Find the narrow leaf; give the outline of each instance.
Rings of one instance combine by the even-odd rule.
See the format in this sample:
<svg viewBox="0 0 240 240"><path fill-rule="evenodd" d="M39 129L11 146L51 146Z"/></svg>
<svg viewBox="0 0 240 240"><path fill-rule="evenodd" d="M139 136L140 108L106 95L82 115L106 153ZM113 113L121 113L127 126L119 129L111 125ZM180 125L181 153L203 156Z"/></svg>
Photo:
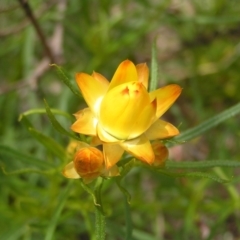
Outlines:
<svg viewBox="0 0 240 240"><path fill-rule="evenodd" d="M36 170L38 169L33 169L29 168L23 169L18 170L9 172L8 170L7 172L5 168L2 164L2 166L0 165L2 172L6 175L16 175L28 173L32 173L45 174L50 174L54 172L53 170L46 171Z"/></svg>
<svg viewBox="0 0 240 240"><path fill-rule="evenodd" d="M63 189L61 189L60 193L61 193L59 197L58 203L55 210L54 209L52 217L50 220L50 222L46 232L45 240L50 240L54 239L53 237L55 229L56 229L59 218L65 204L70 192L73 182L71 181L70 180L68 184L63 191Z"/></svg>
<svg viewBox="0 0 240 240"><path fill-rule="evenodd" d="M153 91L157 89L158 81L158 70L157 53L156 42L155 40L152 46L152 50L151 63L151 75L149 87L149 92Z"/></svg>
<svg viewBox="0 0 240 240"><path fill-rule="evenodd" d="M240 161L224 160L208 160L204 161L200 161L196 162L188 161L178 162L170 161L166 161L165 167L168 168L186 169L193 168L204 168L223 167L240 167Z"/></svg>
<svg viewBox="0 0 240 240"><path fill-rule="evenodd" d="M72 82L67 76L67 75L63 70L63 69L56 64L52 64L49 66L52 66L56 68L59 76L60 76L61 79L64 84L77 96L81 98L82 98L82 96L79 91L78 91L76 87Z"/></svg>
<svg viewBox="0 0 240 240"><path fill-rule="evenodd" d="M38 109L33 109L26 111L23 113L19 115L18 121L21 121L23 117L25 117L29 115L36 114L46 114L46 109L40 108ZM51 109L51 112L56 115L61 115L66 117L70 119L74 118L69 114L65 112L61 111L57 109Z"/></svg>
<svg viewBox="0 0 240 240"><path fill-rule="evenodd" d="M163 174L166 175L173 177L197 177L210 179L220 183L226 183L230 181L227 179L223 179L212 174L201 172L180 172L182 173L171 172L164 170L158 170L158 172Z"/></svg>
<svg viewBox="0 0 240 240"><path fill-rule="evenodd" d="M57 121L50 108L46 100L44 100L45 105L46 109L46 112L54 128L59 132L64 135L66 135L77 140L81 141L81 138L78 137L72 133L69 132L61 126L59 122Z"/></svg>
<svg viewBox="0 0 240 240"><path fill-rule="evenodd" d="M228 119L240 113L240 102L232 107L222 112L207 120L195 127L185 131L178 136L174 138L173 139L173 140L182 141L187 141L197 137L201 135L208 130L214 127ZM171 146L171 144L168 144L168 146Z"/></svg>
<svg viewBox="0 0 240 240"><path fill-rule="evenodd" d="M20 161L27 164L29 167L29 165L36 166L42 168L54 168L54 165L46 161L43 161L34 157L24 154L14 149L7 146L1 145L0 146L0 159L2 160L7 159L9 162L9 158L15 159L13 160L16 161Z"/></svg>
<svg viewBox="0 0 240 240"><path fill-rule="evenodd" d="M128 192L126 188L124 188L121 184L122 177L116 177L116 183L118 186L121 192L125 195L126 199L126 200L128 203L129 205L131 201L131 196L129 192Z"/></svg>
<svg viewBox="0 0 240 240"><path fill-rule="evenodd" d="M92 196L93 200L95 206L99 206L100 208L100 205L97 201L97 199L95 195L94 190L91 189L88 185L84 183L82 179L80 179L81 185L86 192L87 192Z"/></svg>
<svg viewBox="0 0 240 240"><path fill-rule="evenodd" d="M32 128L30 128L29 131L33 137L34 137L40 142L51 152L56 156L63 161L66 157L66 152L64 148L54 140L51 138Z"/></svg>

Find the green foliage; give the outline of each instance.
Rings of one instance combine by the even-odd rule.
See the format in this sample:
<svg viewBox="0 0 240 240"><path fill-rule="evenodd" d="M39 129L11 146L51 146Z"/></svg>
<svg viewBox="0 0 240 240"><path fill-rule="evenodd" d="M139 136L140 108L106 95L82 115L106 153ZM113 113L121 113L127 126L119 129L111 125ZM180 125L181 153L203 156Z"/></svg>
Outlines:
<svg viewBox="0 0 240 240"><path fill-rule="evenodd" d="M57 36L50 47L56 57L56 62L50 66L40 41L33 26L17 3L6 1L0 2L0 35L1 39L0 54L2 61L0 61L0 108L1 112L0 127L0 239L6 240L95 239L95 226L93 225L95 213L99 222L96 234L102 239L106 233L106 239L136 239L140 240L165 239L238 239L240 235L239 211L240 207L239 182L240 137L239 125L240 77L239 18L240 6L237 0L229 1L221 0L189 1L110 1L102 0L84 1L71 0L64 6L57 2L28 1L48 43L58 27L64 33ZM71 159L67 151L68 144L73 140L83 140L83 136L77 136L70 131L70 126L74 120L71 114L86 106L74 80L75 73L98 71L110 80L119 62L127 58L137 63L146 62L151 69L151 89L171 83L177 83L183 87L183 92L179 99L163 117L180 128L181 135L166 142L170 150L170 159L166 161L165 168L152 169L131 158L126 158L120 162L121 176L114 179L108 179L87 185L81 181L65 179L60 172Z"/></svg>

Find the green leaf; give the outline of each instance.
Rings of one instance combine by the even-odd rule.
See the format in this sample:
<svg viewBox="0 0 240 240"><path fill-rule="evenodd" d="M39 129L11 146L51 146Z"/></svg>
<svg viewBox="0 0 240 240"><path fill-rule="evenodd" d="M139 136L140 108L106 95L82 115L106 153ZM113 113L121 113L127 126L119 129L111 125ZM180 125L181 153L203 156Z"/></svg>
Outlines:
<svg viewBox="0 0 240 240"><path fill-rule="evenodd" d="M240 113L240 102L232 107L222 112L207 120L195 127L187 130L182 133L178 136L174 138L173 139L173 140L180 141L188 141L197 137L201 135L205 132L221 123L230 118ZM166 146L172 146L172 144L171 143Z"/></svg>
<svg viewBox="0 0 240 240"><path fill-rule="evenodd" d="M21 121L23 117L25 117L29 115L36 114L46 114L46 109L40 108L38 109L32 109L25 112L19 115L18 121ZM56 115L61 115L66 117L72 120L74 118L71 115L65 112L61 111L57 109L51 109L51 112Z"/></svg>
<svg viewBox="0 0 240 240"><path fill-rule="evenodd" d="M155 40L152 46L152 50L151 65L151 75L149 87L149 92L153 91L157 89L158 81L158 68L157 55L156 42Z"/></svg>
<svg viewBox="0 0 240 240"><path fill-rule="evenodd" d="M99 203L95 194L94 190L90 188L87 184L84 183L83 179L80 179L81 187L82 185L83 189L91 195L93 199L94 205L100 207L100 203Z"/></svg>
<svg viewBox="0 0 240 240"><path fill-rule="evenodd" d="M122 177L116 177L116 182L121 192L125 195L126 199L126 200L128 203L129 205L131 201L131 196L129 192L128 192L126 188L124 188L121 184Z"/></svg>
<svg viewBox="0 0 240 240"><path fill-rule="evenodd" d="M22 239L22 237L26 231L26 226L30 223L26 221L27 222L21 221L14 219L15 220L11 222L6 229L0 229L2 230L0 235L0 239L7 240L17 240Z"/></svg>
<svg viewBox="0 0 240 240"><path fill-rule="evenodd" d="M56 156L63 161L65 160L66 156L66 152L64 148L54 140L51 138L43 134L35 129L31 128L28 129L32 136L34 137L41 143L51 152Z"/></svg>
<svg viewBox="0 0 240 240"><path fill-rule="evenodd" d="M167 168L175 168L179 169L194 168L204 168L223 167L240 167L240 163L239 161L225 160L208 160L204 161L200 161L196 162L188 161L177 162L171 161L166 161L165 166Z"/></svg>
<svg viewBox="0 0 240 240"><path fill-rule="evenodd" d="M6 171L5 166L1 165L3 166L0 165L1 168L3 173L6 175L15 175L29 173L47 174L51 174L51 173L55 172L55 170L51 170L43 171L35 169L29 168L17 170L9 172L10 171Z"/></svg>
<svg viewBox="0 0 240 240"><path fill-rule="evenodd" d="M55 229L56 229L57 224L59 220L60 215L62 211L68 197L73 183L72 181L69 181L67 186L66 186L64 190L62 188L60 192L61 193L59 197L58 203L55 210L53 212L52 217L48 226L46 233L45 240L50 240L54 239L53 237Z"/></svg>
<svg viewBox="0 0 240 240"><path fill-rule="evenodd" d="M79 141L81 141L81 138L80 138L64 129L56 119L51 110L46 100L44 100L45 105L46 109L46 112L54 128L59 132L64 135L66 135Z"/></svg>
<svg viewBox="0 0 240 240"><path fill-rule="evenodd" d="M122 169L121 171L121 175L118 177L116 177L121 179L128 174L129 171L135 166L139 164L137 160L136 162L136 159L131 157L131 158L130 162L128 157L126 160L128 161L123 165L121 165ZM124 161L126 159L123 159L123 163Z"/></svg>
<svg viewBox="0 0 240 240"><path fill-rule="evenodd" d="M28 165L36 166L37 167L46 169L47 168L54 168L54 165L46 161L41 160L36 158L22 153L14 149L7 146L1 145L0 146L0 159L2 160L7 159L9 162L9 158L15 159L13 160L16 161L20 161Z"/></svg>
<svg viewBox="0 0 240 240"><path fill-rule="evenodd" d="M212 174L201 172L182 172L180 173L172 172L164 170L160 169L162 170L157 170L157 172L161 173L168 176L175 177L192 177L205 178L213 180L220 183L227 183L230 181L227 179L223 179Z"/></svg>
<svg viewBox="0 0 240 240"><path fill-rule="evenodd" d="M52 66L56 68L59 76L60 76L61 79L64 84L78 97L82 98L82 96L79 91L78 91L76 87L71 81L68 77L66 73L63 70L63 69L56 64L52 64L49 66Z"/></svg>

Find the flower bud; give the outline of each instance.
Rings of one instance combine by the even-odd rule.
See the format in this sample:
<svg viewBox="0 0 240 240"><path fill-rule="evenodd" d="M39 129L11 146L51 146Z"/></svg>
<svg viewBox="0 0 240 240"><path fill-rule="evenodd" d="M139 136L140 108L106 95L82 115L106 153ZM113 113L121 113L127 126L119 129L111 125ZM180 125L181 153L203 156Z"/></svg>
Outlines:
<svg viewBox="0 0 240 240"><path fill-rule="evenodd" d="M96 148L92 147L88 147L80 149L76 153L73 161L74 163L74 167L77 173L83 178L93 178L97 177L100 173L103 167L103 161L104 161L102 152Z"/></svg>
<svg viewBox="0 0 240 240"><path fill-rule="evenodd" d="M153 165L153 166L158 167L164 167L166 159L168 158L168 149L160 142L155 142L153 143L152 144L152 148L155 155L155 159Z"/></svg>

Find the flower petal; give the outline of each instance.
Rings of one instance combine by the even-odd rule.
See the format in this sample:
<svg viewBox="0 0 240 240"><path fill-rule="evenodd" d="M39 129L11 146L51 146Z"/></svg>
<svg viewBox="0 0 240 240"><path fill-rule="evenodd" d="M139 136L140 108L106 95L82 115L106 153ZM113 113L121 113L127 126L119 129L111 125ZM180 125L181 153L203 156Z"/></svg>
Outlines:
<svg viewBox="0 0 240 240"><path fill-rule="evenodd" d="M141 136L133 140L126 141L120 144L126 151L133 155L137 158L146 163L151 164L154 162L154 158L155 158L153 150L149 141L144 135L141 135Z"/></svg>
<svg viewBox="0 0 240 240"><path fill-rule="evenodd" d="M97 126L97 135L102 142L109 143L116 143L122 141L118 139L106 132L102 127L100 123L98 123Z"/></svg>
<svg viewBox="0 0 240 240"><path fill-rule="evenodd" d="M120 174L118 167L115 165L109 169L106 170L106 168L104 172L103 171L103 176L108 177L110 177L119 176Z"/></svg>
<svg viewBox="0 0 240 240"><path fill-rule="evenodd" d="M98 136L93 136L90 143L91 146L98 146L102 144L102 142L99 138Z"/></svg>
<svg viewBox="0 0 240 240"><path fill-rule="evenodd" d="M158 167L163 167L167 158L168 158L168 149L160 142L154 142L153 144L152 142L152 147L155 155L155 159L153 165L153 166Z"/></svg>
<svg viewBox="0 0 240 240"><path fill-rule="evenodd" d="M105 161L105 165L107 169L109 169L113 166L119 161L121 157L124 152L124 149L117 144L103 144L103 152Z"/></svg>
<svg viewBox="0 0 240 240"><path fill-rule="evenodd" d="M153 123L149 129L145 132L146 137L150 140L161 139L169 138L175 136L179 134L179 130L176 127L169 123L159 119L157 121Z"/></svg>
<svg viewBox="0 0 240 240"><path fill-rule="evenodd" d="M171 106L181 93L182 89L181 87L175 84L172 84L158 89L154 91L150 92L150 97L152 101L155 97L157 100L157 110L156 117L157 119L165 113Z"/></svg>
<svg viewBox="0 0 240 240"><path fill-rule="evenodd" d="M75 170L73 161L70 162L70 163L65 166L62 172L63 175L67 178L77 179L80 178L80 177L76 170Z"/></svg>
<svg viewBox="0 0 240 240"><path fill-rule="evenodd" d="M95 72L93 72L92 75L92 77L96 79L98 81L102 83L100 84L103 84L105 86L106 90L107 90L109 86L109 82L104 76L99 73Z"/></svg>
<svg viewBox="0 0 240 240"><path fill-rule="evenodd" d="M88 135L96 136L96 130L97 120L94 115L90 109L91 108L86 108L82 110L77 112L75 115L77 119L77 121L72 124L71 129L75 132Z"/></svg>
<svg viewBox="0 0 240 240"><path fill-rule="evenodd" d="M142 83L143 83L143 84L147 90L148 88L149 73L149 69L146 63L140 63L142 64L137 64L136 67L137 72L138 76L138 81Z"/></svg>
<svg viewBox="0 0 240 240"><path fill-rule="evenodd" d="M139 121L141 114L145 108L149 105L150 108L152 108L149 95L142 83L138 82L130 82L128 83L122 84L116 87L107 93L104 97L101 104L99 117L99 121L105 131L116 138L121 139L128 139L131 133L131 137L136 137L140 135L149 127L149 123L152 123L152 117L155 117L155 109L154 111L154 115L146 115L142 121L141 128L138 127L134 122Z"/></svg>
<svg viewBox="0 0 240 240"><path fill-rule="evenodd" d="M138 81L138 77L136 68L134 64L130 61L129 60L125 60L119 65L110 83L108 91L117 86L121 84L134 81Z"/></svg>
<svg viewBox="0 0 240 240"><path fill-rule="evenodd" d="M99 103L106 92L108 87L107 86L107 85L91 76L87 74L83 73L80 73L76 74L76 80L79 87L81 91L84 98L88 105L95 114L99 113L98 112Z"/></svg>
<svg viewBox="0 0 240 240"><path fill-rule="evenodd" d="M135 118L135 122L131 129L133 129L132 130L128 138L128 139L132 139L137 137L148 129L152 124L155 119L156 111L156 98L155 100L144 108L139 116L136 116Z"/></svg>

